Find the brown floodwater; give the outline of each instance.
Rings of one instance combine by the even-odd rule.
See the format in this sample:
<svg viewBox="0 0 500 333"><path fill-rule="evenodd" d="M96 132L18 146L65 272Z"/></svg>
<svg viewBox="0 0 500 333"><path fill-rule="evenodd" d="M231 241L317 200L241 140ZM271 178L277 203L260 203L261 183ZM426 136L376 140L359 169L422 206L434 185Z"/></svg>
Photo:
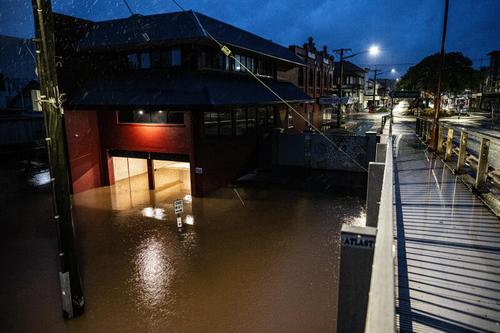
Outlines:
<svg viewBox="0 0 500 333"><path fill-rule="evenodd" d="M84 315L68 321L52 319L41 331L94 332L334 332L336 324L339 243L341 224L364 225L364 199L344 193L336 193L334 184L326 185L336 177L300 173L284 184L272 181L236 183L236 187L223 188L206 198L192 198L180 183L149 191L144 176L118 182L116 186L93 189L73 196L73 209L86 307ZM184 198L183 233L178 232L172 201ZM47 296L57 300L47 303L53 307L60 306L59 294ZM13 328L38 327L19 322L8 326Z"/></svg>

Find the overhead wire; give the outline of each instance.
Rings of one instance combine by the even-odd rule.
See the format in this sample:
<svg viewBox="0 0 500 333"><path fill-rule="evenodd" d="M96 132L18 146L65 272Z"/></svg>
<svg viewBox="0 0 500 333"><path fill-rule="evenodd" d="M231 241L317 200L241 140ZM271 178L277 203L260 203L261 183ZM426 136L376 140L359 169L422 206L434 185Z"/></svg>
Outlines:
<svg viewBox="0 0 500 333"><path fill-rule="evenodd" d="M249 73L262 85L267 89L274 95L290 109L307 123L330 143L339 151L350 159L353 163L366 172L368 172L368 170L357 162L353 157L343 150L322 132L310 122L296 110L278 94L261 80L261 79L246 67L241 61L237 59L229 48L221 43L217 40L205 29L201 23L193 17L181 6L180 6L176 0L171 0L203 30L206 34L209 37L218 45L223 53L227 56L234 60Z"/></svg>

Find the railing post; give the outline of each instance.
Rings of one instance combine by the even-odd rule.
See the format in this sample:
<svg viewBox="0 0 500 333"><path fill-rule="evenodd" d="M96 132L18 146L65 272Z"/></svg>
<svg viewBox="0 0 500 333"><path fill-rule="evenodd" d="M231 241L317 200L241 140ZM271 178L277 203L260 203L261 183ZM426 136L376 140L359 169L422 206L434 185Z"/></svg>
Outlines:
<svg viewBox="0 0 500 333"><path fill-rule="evenodd" d="M464 169L466 157L466 148L467 144L468 134L467 132L461 132L460 146L456 172L459 173L465 173Z"/></svg>
<svg viewBox="0 0 500 333"><path fill-rule="evenodd" d="M453 128L449 128L448 131L447 140L445 157L445 161L449 161L451 157L453 144Z"/></svg>
<svg viewBox="0 0 500 333"><path fill-rule="evenodd" d="M425 134L425 120L423 119L421 119L420 126L420 137L423 138Z"/></svg>
<svg viewBox="0 0 500 333"><path fill-rule="evenodd" d="M439 125L438 139L437 150L437 154L442 153L443 145L444 128L445 127L440 124Z"/></svg>
<svg viewBox="0 0 500 333"><path fill-rule="evenodd" d="M488 171L488 156L490 143L490 139L482 138L481 142L481 146L477 171L476 178L476 190L480 191L484 191L484 186L487 179Z"/></svg>
<svg viewBox="0 0 500 333"><path fill-rule="evenodd" d="M418 137L419 135L420 137L420 119L418 118L416 118L416 124L415 131Z"/></svg>

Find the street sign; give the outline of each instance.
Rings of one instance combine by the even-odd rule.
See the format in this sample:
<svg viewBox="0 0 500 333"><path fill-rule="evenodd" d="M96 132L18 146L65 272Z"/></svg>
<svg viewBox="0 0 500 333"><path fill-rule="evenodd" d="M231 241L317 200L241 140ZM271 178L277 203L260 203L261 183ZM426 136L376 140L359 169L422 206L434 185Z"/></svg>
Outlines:
<svg viewBox="0 0 500 333"><path fill-rule="evenodd" d="M179 214L183 212L183 201L182 199L178 199L174 201L174 208L175 214Z"/></svg>
<svg viewBox="0 0 500 333"><path fill-rule="evenodd" d="M392 98L419 98L421 95L420 91L391 91L388 95Z"/></svg>

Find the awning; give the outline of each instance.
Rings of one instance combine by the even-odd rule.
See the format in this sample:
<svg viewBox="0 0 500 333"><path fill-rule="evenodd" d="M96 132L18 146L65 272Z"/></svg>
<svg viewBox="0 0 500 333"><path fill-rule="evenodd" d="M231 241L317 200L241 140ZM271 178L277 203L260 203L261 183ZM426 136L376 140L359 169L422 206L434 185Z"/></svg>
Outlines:
<svg viewBox="0 0 500 333"><path fill-rule="evenodd" d="M217 72L171 72L153 71L145 73L138 71L134 71L124 74L109 74L89 80L70 102L71 106L76 108L89 107L136 106L209 106L259 104L280 103L281 100L250 75L243 75L235 73ZM313 99L293 84L289 82L266 78L261 78L261 80L287 102L305 102Z"/></svg>

